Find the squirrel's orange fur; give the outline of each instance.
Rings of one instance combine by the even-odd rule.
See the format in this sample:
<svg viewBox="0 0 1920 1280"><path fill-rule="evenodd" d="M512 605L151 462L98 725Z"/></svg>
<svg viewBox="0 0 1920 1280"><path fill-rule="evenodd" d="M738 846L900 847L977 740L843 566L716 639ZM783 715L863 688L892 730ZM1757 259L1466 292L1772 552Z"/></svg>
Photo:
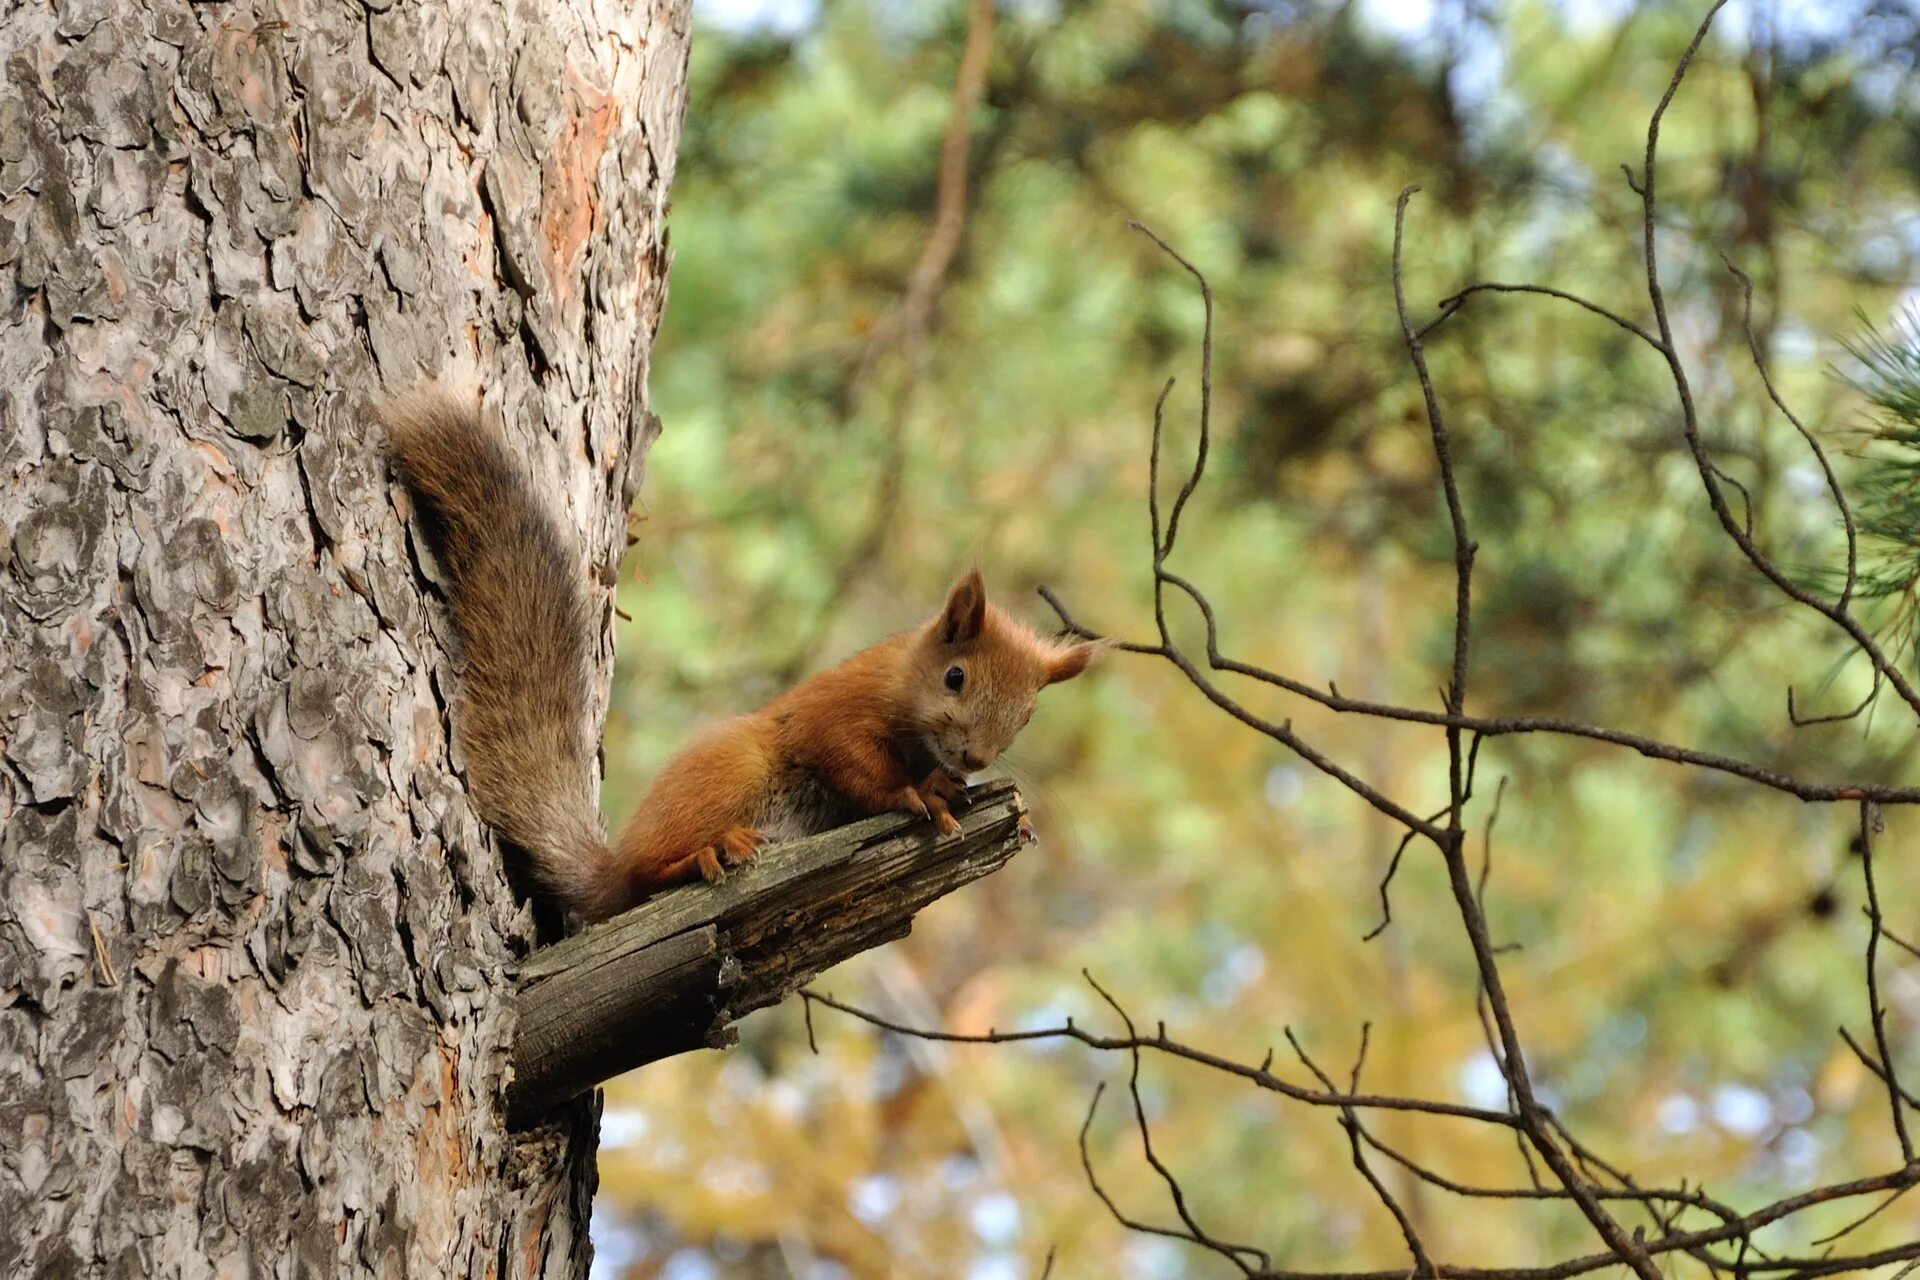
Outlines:
<svg viewBox="0 0 1920 1280"><path fill-rule="evenodd" d="M754 859L762 843L825 830L863 815L899 811L930 819L945 833L959 830L949 804L960 796L966 775L989 766L1028 721L1039 689L1083 672L1099 647L1046 640L989 603L977 570L955 583L939 615L801 683L759 710L715 725L668 763L609 850L594 810L587 670L594 624L578 555L499 434L482 422L476 406L431 387L388 401L382 411L402 479L421 502L451 582L450 603L467 652L458 712L476 802L483 817L532 856L541 885L560 902L591 920L614 914L660 888L701 877L714 881Z"/></svg>

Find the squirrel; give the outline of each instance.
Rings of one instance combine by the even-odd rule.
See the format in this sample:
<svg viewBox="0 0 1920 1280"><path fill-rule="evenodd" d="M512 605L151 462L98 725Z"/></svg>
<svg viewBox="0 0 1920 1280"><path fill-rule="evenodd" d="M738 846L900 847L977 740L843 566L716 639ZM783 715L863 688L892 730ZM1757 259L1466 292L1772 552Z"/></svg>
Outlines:
<svg viewBox="0 0 1920 1280"><path fill-rule="evenodd" d="M989 602L977 568L958 580L937 615L801 682L758 710L710 727L668 763L610 845L598 817L594 781L596 745L589 734L592 653L599 622L577 548L501 434L482 418L477 401L432 384L387 399L377 408L400 474L449 579L449 605L467 660L456 705L474 800L482 818L530 856L538 889L589 922L617 914L663 888L700 879L713 883L755 860L763 844L822 831L871 814L902 812L930 821L945 835L960 831L951 806L964 795L965 777L989 766L1028 722L1039 690L1082 673L1103 647L1098 640L1071 643L1044 638Z"/></svg>

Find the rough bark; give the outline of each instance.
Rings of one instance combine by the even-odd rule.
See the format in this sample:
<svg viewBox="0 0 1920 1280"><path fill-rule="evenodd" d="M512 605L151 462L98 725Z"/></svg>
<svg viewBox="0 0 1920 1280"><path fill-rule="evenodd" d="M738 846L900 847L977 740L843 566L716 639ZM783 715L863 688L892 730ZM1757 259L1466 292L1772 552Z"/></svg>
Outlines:
<svg viewBox="0 0 1920 1280"><path fill-rule="evenodd" d="M594 1140L590 1106L526 1138L509 1134L500 1113L514 1023L513 975L533 930L463 792L458 746L445 736L458 650L366 409L376 388L469 360L583 541L583 572L617 562L647 441L646 359L664 300L663 212L684 105L685 0L630 7L579 0L274 0L232 5L166 0L60 0L8 7L0 22L0 1220L0 1275L584 1275Z"/></svg>
<svg viewBox="0 0 1920 1280"><path fill-rule="evenodd" d="M924 821L882 816L766 851L754 866L717 887L696 884L672 891L533 956L520 980L521 1020L513 1053L515 1077L509 1093L509 1122L519 1126L538 1119L558 1103L625 1070L688 1050L732 1044L734 1021L780 1000L821 972L855 954L906 935L916 913L930 902L996 870L1018 851L1025 805L1009 782L975 788L959 834L941 837Z"/></svg>

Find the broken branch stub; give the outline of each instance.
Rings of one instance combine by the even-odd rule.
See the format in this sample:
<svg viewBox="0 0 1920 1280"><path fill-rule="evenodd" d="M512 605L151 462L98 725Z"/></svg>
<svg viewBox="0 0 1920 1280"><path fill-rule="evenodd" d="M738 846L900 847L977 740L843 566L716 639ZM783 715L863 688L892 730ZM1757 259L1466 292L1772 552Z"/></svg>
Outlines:
<svg viewBox="0 0 1920 1280"><path fill-rule="evenodd" d="M833 964L909 933L913 916L925 905L996 870L1018 852L1025 804L1010 782L973 787L958 835L939 836L926 821L884 815L764 851L754 866L735 872L721 885L684 885L531 956L518 981L519 1020L507 1106L510 1124L524 1128L559 1103L624 1071L689 1050L733 1044L733 1023L755 1009L774 1004Z"/></svg>

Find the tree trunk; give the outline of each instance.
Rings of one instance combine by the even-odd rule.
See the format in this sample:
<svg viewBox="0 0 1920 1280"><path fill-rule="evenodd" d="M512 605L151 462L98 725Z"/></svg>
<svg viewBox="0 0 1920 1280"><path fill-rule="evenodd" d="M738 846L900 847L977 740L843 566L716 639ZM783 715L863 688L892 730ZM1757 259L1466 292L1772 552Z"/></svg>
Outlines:
<svg viewBox="0 0 1920 1280"><path fill-rule="evenodd" d="M466 797L447 712L458 648L367 410L376 390L467 361L583 541L582 573L617 564L651 426L644 378L666 286L662 219L683 112L688 31L685 0L629 7L568 0L263 0L253 7L166 0L58 0L8 7L0 32L0 586L0 1275L584 1275L595 1142L591 1103L522 1138L502 1121L515 972L534 931Z"/></svg>

